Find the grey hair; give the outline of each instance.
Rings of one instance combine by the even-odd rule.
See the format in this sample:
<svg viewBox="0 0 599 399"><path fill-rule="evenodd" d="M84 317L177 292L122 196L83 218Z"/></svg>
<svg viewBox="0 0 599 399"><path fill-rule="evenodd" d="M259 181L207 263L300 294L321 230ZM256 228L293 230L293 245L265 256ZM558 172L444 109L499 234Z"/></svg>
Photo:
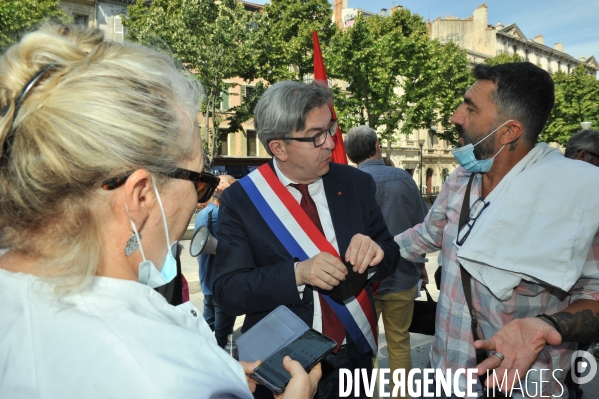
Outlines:
<svg viewBox="0 0 599 399"><path fill-rule="evenodd" d="M223 175L219 175L219 179L222 178L226 180L228 184L232 184L237 181L236 180L232 175L224 174Z"/></svg>
<svg viewBox="0 0 599 399"><path fill-rule="evenodd" d="M597 152L599 148L599 132L594 130L586 129L578 132L569 138L564 155L568 158L575 159L578 153L583 150L593 152Z"/></svg>
<svg viewBox="0 0 599 399"><path fill-rule="evenodd" d="M350 129L347 134L344 141L347 155L352 162L359 164L365 160L372 157L376 154L376 145L378 138L375 130L366 125L362 125Z"/></svg>
<svg viewBox="0 0 599 399"><path fill-rule="evenodd" d="M284 81L275 84L267 89L259 100L254 112L254 125L259 139L269 154L273 155L268 146L269 141L284 139L292 133L304 129L308 113L313 110L332 103L332 95L329 89L322 83L316 81L310 84L292 81Z"/></svg>

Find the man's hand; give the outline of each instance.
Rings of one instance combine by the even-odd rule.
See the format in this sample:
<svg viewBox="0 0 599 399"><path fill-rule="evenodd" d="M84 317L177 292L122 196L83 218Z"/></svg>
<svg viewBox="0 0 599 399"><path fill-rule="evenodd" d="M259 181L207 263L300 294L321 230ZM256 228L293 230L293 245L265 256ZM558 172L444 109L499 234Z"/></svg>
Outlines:
<svg viewBox="0 0 599 399"><path fill-rule="evenodd" d="M312 399L316 391L320 379L322 375L320 363L313 367L308 375L300 363L292 359L288 356L284 356L283 363L285 369L291 374L291 378L283 394L275 395L275 399Z"/></svg>
<svg viewBox="0 0 599 399"><path fill-rule="evenodd" d="M369 267L378 265L382 260L384 256L384 253L380 246L369 237L361 234L357 234L353 236L345 255L345 261L351 263L353 266L353 271L361 274Z"/></svg>
<svg viewBox="0 0 599 399"><path fill-rule="evenodd" d="M260 359L256 361L251 363L243 361L239 361L242 366L246 375L246 379L248 383L249 390L253 393L254 392L256 388L257 382L250 378L249 375L253 373L255 368L259 366L261 363Z"/></svg>
<svg viewBox="0 0 599 399"><path fill-rule="evenodd" d="M326 252L322 252L305 261L297 263L295 272L297 286L306 284L318 287L325 290L330 290L344 280L348 272L346 266L336 257Z"/></svg>
<svg viewBox="0 0 599 399"><path fill-rule="evenodd" d="M517 371L520 377L524 376L534 363L542 350L547 345L559 345L562 340L561 336L554 327L538 318L528 317L511 321L504 326L493 336L487 340L479 340L474 342L474 347L501 353L504 357L503 361L498 355L492 355L477 366L479 375L485 374L487 370L496 369L496 374L503 376L507 369L507 379L504 392L508 392L514 384L519 383L515 380ZM492 378L487 380L485 384L494 388L495 384Z"/></svg>

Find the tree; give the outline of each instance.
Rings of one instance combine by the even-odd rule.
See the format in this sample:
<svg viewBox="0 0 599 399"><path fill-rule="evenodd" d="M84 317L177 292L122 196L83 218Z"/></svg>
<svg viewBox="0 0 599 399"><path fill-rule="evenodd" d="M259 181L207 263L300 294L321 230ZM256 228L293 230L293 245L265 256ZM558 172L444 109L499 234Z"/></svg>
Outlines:
<svg viewBox="0 0 599 399"><path fill-rule="evenodd" d="M261 47L259 65L262 66L261 77L271 84L281 80L301 80L304 76L313 72L313 45L311 37L312 30L318 31L321 45L326 45L333 34L335 27L332 21L332 12L331 5L328 0L274 0L264 6L264 18L261 33L263 39L260 43Z"/></svg>
<svg viewBox="0 0 599 399"><path fill-rule="evenodd" d="M0 1L0 49L4 49L10 45L16 43L20 34L29 30L47 19L56 19L64 21L68 21L68 17L58 6L60 0L12 0L10 1Z"/></svg>
<svg viewBox="0 0 599 399"><path fill-rule="evenodd" d="M347 98L336 97L336 106L342 127L346 129L356 124L366 124L374 129L384 128L381 134L382 138L391 138L398 127L402 133L411 133L414 129L425 128L441 123L446 129L450 127L449 119L471 81L465 53L452 43L445 45L429 39L425 25L420 16L404 9L397 9L388 18L376 15L365 19L360 13L352 27L337 33L333 38L325 56L331 77L342 79L349 83ZM440 137L454 139L449 133L440 133Z"/></svg>
<svg viewBox="0 0 599 399"><path fill-rule="evenodd" d="M210 155L206 162L209 166L214 156L218 137L218 126L225 116L219 111L223 91L232 86L224 81L237 76L249 81L257 77L258 69L256 61L256 52L259 47L256 39L260 37L254 33L260 25L260 14L246 12L241 2L234 0L223 0L217 3L211 0L155 0L148 6L144 0L139 0L129 8L129 16L124 22L129 40L154 45L158 43L197 76L205 89L205 98L202 107L205 124L204 130L206 142L210 142L208 121L212 121L212 137Z"/></svg>
<svg viewBox="0 0 599 399"><path fill-rule="evenodd" d="M506 53L502 53L500 54L495 56L487 59L485 59L484 64L493 66L494 65L495 65L518 62L524 62L524 59L516 53L511 54L509 55Z"/></svg>
<svg viewBox="0 0 599 399"><path fill-rule="evenodd" d="M565 146L571 135L581 130L580 122L586 121L592 122L595 127L599 125L599 81L593 76L589 75L584 66L580 65L574 69L570 75L560 71L553 75L555 86L555 104L550 116L548 123L540 136L540 141L549 142L556 142Z"/></svg>

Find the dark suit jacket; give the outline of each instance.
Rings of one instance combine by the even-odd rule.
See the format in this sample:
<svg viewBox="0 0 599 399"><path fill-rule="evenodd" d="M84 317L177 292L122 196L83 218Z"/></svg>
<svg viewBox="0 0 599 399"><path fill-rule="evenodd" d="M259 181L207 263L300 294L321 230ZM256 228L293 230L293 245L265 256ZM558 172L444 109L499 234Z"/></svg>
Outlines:
<svg viewBox="0 0 599 399"><path fill-rule="evenodd" d="M223 192L219 214L218 245L214 267L216 268L214 294L219 305L226 313L233 315L247 314L242 330L244 332L281 304L286 305L311 327L313 316L313 297L311 287L307 285L302 300L299 295L295 279L294 265L299 259L293 258L279 241L263 219L240 184L233 184ZM331 163L329 172L323 176L323 183L340 253L343 258L352 237L359 232L370 237L383 249L385 255L371 281L379 280L392 274L399 260L399 248L390 234L375 199L376 186L371 176L350 166Z"/></svg>

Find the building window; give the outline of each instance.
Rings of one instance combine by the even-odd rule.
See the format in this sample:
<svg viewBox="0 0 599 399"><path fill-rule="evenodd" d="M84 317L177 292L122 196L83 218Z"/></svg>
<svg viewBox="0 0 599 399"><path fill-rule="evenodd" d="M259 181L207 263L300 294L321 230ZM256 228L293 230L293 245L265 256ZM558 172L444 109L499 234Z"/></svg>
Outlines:
<svg viewBox="0 0 599 399"><path fill-rule="evenodd" d="M253 92L254 88L253 86L242 85L244 86L241 86L241 91L242 103L243 103L247 100L245 99L251 97L251 96Z"/></svg>
<svg viewBox="0 0 599 399"><path fill-rule="evenodd" d="M257 139L256 132L252 130L248 130L246 134L247 138L247 156L257 156Z"/></svg>
<svg viewBox="0 0 599 399"><path fill-rule="evenodd" d="M219 139L217 154L218 155L225 155L223 156L229 155L228 152L228 131L226 130L220 130L218 139Z"/></svg>
<svg viewBox="0 0 599 399"><path fill-rule="evenodd" d="M429 131L428 149L429 148L433 148L433 147L435 143L435 136L434 131L430 130Z"/></svg>
<svg viewBox="0 0 599 399"><path fill-rule="evenodd" d="M88 25L88 16L84 15L74 15L73 20L75 25L79 25L87 27Z"/></svg>
<svg viewBox="0 0 599 399"><path fill-rule="evenodd" d="M220 109L224 111L226 111L230 109L230 96L228 90L229 89L224 89L221 94L222 98Z"/></svg>
<svg viewBox="0 0 599 399"><path fill-rule="evenodd" d="M432 193L432 184L433 170L429 168L429 169L426 170L426 186L425 193L429 194Z"/></svg>
<svg viewBox="0 0 599 399"><path fill-rule="evenodd" d="M515 45L513 45L513 53L516 54L518 49L519 48Z"/></svg>
<svg viewBox="0 0 599 399"><path fill-rule="evenodd" d="M443 185L446 181L449 175L449 172L447 168L444 168L442 171L442 183Z"/></svg>

